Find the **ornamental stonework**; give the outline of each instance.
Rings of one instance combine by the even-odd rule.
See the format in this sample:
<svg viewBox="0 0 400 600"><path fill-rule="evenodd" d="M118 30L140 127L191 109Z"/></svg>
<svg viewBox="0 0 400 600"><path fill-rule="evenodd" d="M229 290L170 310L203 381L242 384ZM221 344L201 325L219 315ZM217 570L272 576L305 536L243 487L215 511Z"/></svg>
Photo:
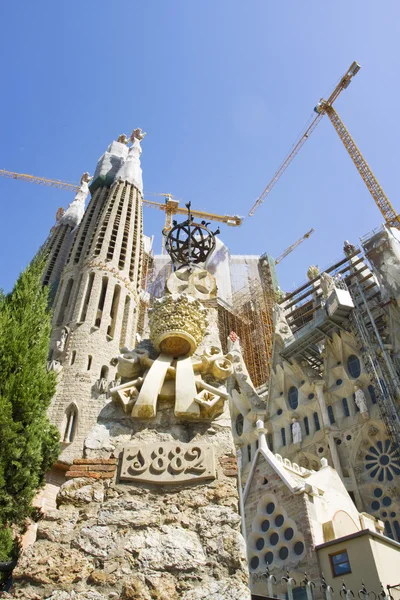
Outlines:
<svg viewBox="0 0 400 600"><path fill-rule="evenodd" d="M202 443L190 444L182 444L178 442L170 442L166 443L155 443L144 446L130 446L124 448L120 477L121 481L139 481L157 484L170 484L211 479L215 479L216 475L215 468L214 450L212 445Z"/></svg>
<svg viewBox="0 0 400 600"><path fill-rule="evenodd" d="M183 294L172 294L155 301L154 306L150 313L150 338L152 342L157 350L175 356L192 355L202 340L208 324L207 315L207 309L204 308L200 301L190 296Z"/></svg>

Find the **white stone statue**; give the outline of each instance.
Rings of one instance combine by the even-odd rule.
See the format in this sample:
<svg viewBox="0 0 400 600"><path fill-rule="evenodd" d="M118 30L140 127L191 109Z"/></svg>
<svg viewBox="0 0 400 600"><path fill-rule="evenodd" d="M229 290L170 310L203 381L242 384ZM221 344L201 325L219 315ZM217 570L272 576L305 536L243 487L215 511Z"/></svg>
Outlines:
<svg viewBox="0 0 400 600"><path fill-rule="evenodd" d="M114 184L118 181L125 181L132 184L139 189L142 194L143 188L142 171L140 163L140 158L142 151L140 142L142 141L146 134L139 127L132 132L129 141L133 143L129 150L126 159L121 165L115 177Z"/></svg>
<svg viewBox="0 0 400 600"><path fill-rule="evenodd" d="M316 278L319 274L319 270L318 266L314 265L310 265L310 266L307 272L307 276L310 281Z"/></svg>
<svg viewBox="0 0 400 600"><path fill-rule="evenodd" d="M117 142L121 143L125 145L127 145L129 141L128 136L127 138L126 134L122 134L118 137Z"/></svg>
<svg viewBox="0 0 400 600"><path fill-rule="evenodd" d="M334 278L329 275L329 274L325 272L321 274L320 281L321 288L323 295L323 296L326 300L334 290L335 288L335 283Z"/></svg>
<svg viewBox="0 0 400 600"><path fill-rule="evenodd" d="M61 331L60 339L56 344L57 349L59 353L63 353L64 352L69 333L69 329L67 327L63 327Z"/></svg>
<svg viewBox="0 0 400 600"><path fill-rule="evenodd" d="M142 141L146 135L146 132L144 132L139 128L135 128L137 129L134 129L130 137L130 141L134 144L135 140Z"/></svg>
<svg viewBox="0 0 400 600"><path fill-rule="evenodd" d="M85 208L85 203L89 193L89 182L93 179L88 172L85 172L80 179L80 187L74 199L60 219L59 224L67 224L75 228L82 220Z"/></svg>
<svg viewBox="0 0 400 600"><path fill-rule="evenodd" d="M361 414L368 414L368 410L366 400L365 394L361 387L357 385L354 386L355 392L355 402L360 411Z"/></svg>
<svg viewBox="0 0 400 600"><path fill-rule="evenodd" d="M302 435L300 423L298 422L296 418L292 418L292 430L293 442L294 444L299 443L301 443L302 439Z"/></svg>
<svg viewBox="0 0 400 600"><path fill-rule="evenodd" d="M275 334L279 336L283 342L293 337L293 335L289 325L286 319L285 310L281 304L275 304L273 308L273 322L274 326Z"/></svg>

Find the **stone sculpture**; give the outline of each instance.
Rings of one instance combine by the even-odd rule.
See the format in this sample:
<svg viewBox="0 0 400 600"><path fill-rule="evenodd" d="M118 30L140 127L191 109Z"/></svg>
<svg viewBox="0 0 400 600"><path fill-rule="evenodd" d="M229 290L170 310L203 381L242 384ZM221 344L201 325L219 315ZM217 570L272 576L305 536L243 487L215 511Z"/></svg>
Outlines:
<svg viewBox="0 0 400 600"><path fill-rule="evenodd" d="M292 418L292 430L293 442L294 444L301 443L302 439L302 435L301 428L300 424L296 418Z"/></svg>
<svg viewBox="0 0 400 600"><path fill-rule="evenodd" d="M109 390L113 399L123 407L124 411L135 419L150 419L156 417L158 400L169 399L174 401L174 411L176 416L185 420L211 420L223 413L225 403L229 396L223 384L233 372L233 366L229 355L224 355L220 347L211 345L198 349L208 326L208 312L199 299L199 296L209 298L215 293L215 280L213 276L200 269L193 271L183 268L169 277L166 288L169 292L162 298L154 302L153 308L149 311L150 339L153 350L157 352L156 359L150 358L149 351L140 348L130 351L124 347L118 359L118 373L122 379L122 384ZM191 294L179 293L182 285L185 292L189 290Z"/></svg>
<svg viewBox="0 0 400 600"><path fill-rule="evenodd" d="M273 310L273 320L275 335L279 336L282 342L284 342L292 338L293 336L292 332L286 318L285 314L285 310L283 306L279 304L275 304Z"/></svg>
<svg viewBox="0 0 400 600"><path fill-rule="evenodd" d="M60 354L64 352L69 333L69 328L65 326L65 327L62 328L60 338L58 342L57 340L56 347L57 349Z"/></svg>
<svg viewBox="0 0 400 600"><path fill-rule="evenodd" d="M314 279L318 276L320 271L319 270L318 266L312 265L311 264L307 272L307 276L310 281Z"/></svg>
<svg viewBox="0 0 400 600"><path fill-rule="evenodd" d="M368 414L368 410L366 400L365 394L361 387L357 385L354 386L355 392L355 402L360 411L361 414Z"/></svg>
<svg viewBox="0 0 400 600"><path fill-rule="evenodd" d="M335 282L334 278L329 275L329 274L325 272L321 274L320 281L321 288L323 295L324 299L326 300L334 290L335 288Z"/></svg>

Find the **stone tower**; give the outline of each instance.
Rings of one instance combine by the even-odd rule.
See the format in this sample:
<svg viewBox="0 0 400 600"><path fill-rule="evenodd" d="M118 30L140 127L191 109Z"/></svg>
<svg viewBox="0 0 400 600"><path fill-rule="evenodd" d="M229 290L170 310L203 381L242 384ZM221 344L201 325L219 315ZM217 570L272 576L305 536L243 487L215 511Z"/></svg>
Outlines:
<svg viewBox="0 0 400 600"><path fill-rule="evenodd" d="M142 132L137 128L130 138L132 145L128 148L126 135L110 145L107 151L99 160L91 186L92 197L79 226L75 230L71 247L63 269L54 303L54 318L49 367L58 373L57 392L50 410L50 418L60 428L63 447L60 461L67 462L81 454L84 440L105 401L110 383L115 377L116 358L122 346L132 346L136 331L138 298L140 289L142 262L142 174L140 163ZM74 204L83 200L79 197L64 214L54 234L53 246L77 224ZM62 256L54 253L49 260L49 281L56 276L56 267Z"/></svg>
<svg viewBox="0 0 400 600"><path fill-rule="evenodd" d="M65 265L71 246L73 239L73 232L79 225L83 217L85 208L85 202L89 193L89 189L88 185L91 179L87 172L82 175L80 183L80 187L73 201L65 212L61 208L57 212L55 225L51 230L48 238L44 245L44 251L48 253L47 264L43 276L43 284L50 286L50 298L53 299L57 289L62 271Z"/></svg>

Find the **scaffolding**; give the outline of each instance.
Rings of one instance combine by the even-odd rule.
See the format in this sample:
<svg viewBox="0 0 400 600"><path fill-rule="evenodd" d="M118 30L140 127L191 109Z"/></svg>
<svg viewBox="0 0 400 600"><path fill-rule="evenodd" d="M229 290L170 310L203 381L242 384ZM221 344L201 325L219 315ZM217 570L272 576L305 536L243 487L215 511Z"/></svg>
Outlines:
<svg viewBox="0 0 400 600"><path fill-rule="evenodd" d="M348 315L341 314L337 319L334 314L328 314L321 287L321 274L300 286L281 301L285 309L285 315L293 333L293 337L280 353L285 360L306 360L311 367L322 374L323 368L323 355L321 343L338 331L350 331L354 336L362 354L365 368L373 385L381 417L394 448L400 449L400 426L399 411L400 389L400 372L384 341L387 331L387 307L381 296L381 291L376 278L366 263L360 248L349 247L346 256L323 271L334 277L336 287L349 291L354 307L348 310Z"/></svg>
<svg viewBox="0 0 400 600"><path fill-rule="evenodd" d="M233 294L233 306L229 306L219 299L218 306L219 330L224 352L227 352L227 339L232 330L239 336L247 369L254 385L258 388L264 387L269 379L272 354L273 334L272 310L275 300L273 294L266 293L268 286L262 284L259 278L252 278L248 280L248 284Z"/></svg>

